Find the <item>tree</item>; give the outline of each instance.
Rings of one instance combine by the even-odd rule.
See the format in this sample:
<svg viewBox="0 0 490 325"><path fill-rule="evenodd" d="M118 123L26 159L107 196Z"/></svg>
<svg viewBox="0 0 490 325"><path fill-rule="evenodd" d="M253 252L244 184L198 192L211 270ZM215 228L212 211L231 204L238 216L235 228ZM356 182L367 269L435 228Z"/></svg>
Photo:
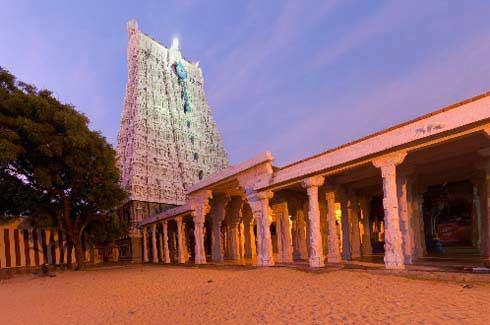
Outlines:
<svg viewBox="0 0 490 325"><path fill-rule="evenodd" d="M0 213L5 219L24 215L36 226L57 226L67 233L71 242L75 248L77 259L77 269L81 267L83 262L82 236L91 237L89 229L95 234L92 238L100 239L104 237L94 224L105 225L102 229L122 231L125 227L107 225L120 221L114 215L114 210L126 200L126 194L119 185L119 173L113 148L99 132L91 131L88 126L88 118L74 109L71 105L61 103L47 90L38 91L35 87L16 80L14 76L0 66Z"/></svg>

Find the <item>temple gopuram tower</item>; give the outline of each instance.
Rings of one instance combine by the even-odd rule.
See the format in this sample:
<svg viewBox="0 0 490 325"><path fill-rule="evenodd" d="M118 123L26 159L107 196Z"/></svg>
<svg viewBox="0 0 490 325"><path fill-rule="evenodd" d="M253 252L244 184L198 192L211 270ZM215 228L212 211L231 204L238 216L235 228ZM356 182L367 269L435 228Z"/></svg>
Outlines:
<svg viewBox="0 0 490 325"><path fill-rule="evenodd" d="M137 259L141 252L140 236L134 225L144 219L161 211L186 203L186 189L204 177L220 171L228 166L228 159L223 143L204 93L202 69L197 64L186 60L180 53L176 39L169 49L139 30L136 20L132 20L127 23L128 39L127 57L128 65L128 79L117 144L117 154L122 186L131 195L123 213L132 222L130 255Z"/></svg>

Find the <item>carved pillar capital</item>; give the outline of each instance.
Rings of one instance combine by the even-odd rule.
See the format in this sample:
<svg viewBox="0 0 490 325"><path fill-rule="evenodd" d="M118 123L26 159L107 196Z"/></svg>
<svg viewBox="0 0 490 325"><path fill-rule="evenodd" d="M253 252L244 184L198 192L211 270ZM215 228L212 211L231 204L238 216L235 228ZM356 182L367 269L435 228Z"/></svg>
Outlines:
<svg viewBox="0 0 490 325"><path fill-rule="evenodd" d="M372 162L374 166L383 170L381 171L390 169L399 165L404 161L407 155L407 152L398 152L389 154L386 155L381 157L375 158Z"/></svg>
<svg viewBox="0 0 490 325"><path fill-rule="evenodd" d="M247 200L248 198L249 203L252 202L263 201L272 199L274 194L272 191L264 191L260 192L254 192L250 194L247 195Z"/></svg>
<svg viewBox="0 0 490 325"><path fill-rule="evenodd" d="M212 192L209 190L203 190L193 193L189 197L189 202L191 207L194 211L193 215L194 221L200 223L204 222L205 215L210 211L211 207L209 203L209 199L212 198Z"/></svg>
<svg viewBox="0 0 490 325"><path fill-rule="evenodd" d="M206 215L210 211L211 207L208 200L212 197L212 192L209 190L203 190L191 194L189 198L190 204L193 210L194 231L195 245L195 264L206 264L206 258L204 244L204 223Z"/></svg>
<svg viewBox="0 0 490 325"><path fill-rule="evenodd" d="M407 236L407 232L401 233L401 221L399 212L398 189L396 170L396 166L402 163L406 156L406 152L401 152L387 155L376 159L373 162L374 166L380 168L383 180L383 192L384 194L383 203L385 214L384 219L386 232L385 233L385 267L392 269L403 269L405 266L405 258L403 250L403 236Z"/></svg>
<svg viewBox="0 0 490 325"><path fill-rule="evenodd" d="M320 267L324 265L321 229L318 195L318 187L324 184L324 176L314 176L305 180L302 185L306 188L308 195L308 216L310 229L309 236L310 237L309 244L309 265L312 267Z"/></svg>
<svg viewBox="0 0 490 325"><path fill-rule="evenodd" d="M257 224L257 241L258 245L257 264L260 266L270 266L274 264L272 246L270 229L271 219L269 201L273 196L273 191L265 191L263 192L254 192L248 195L247 194L248 201Z"/></svg>
<svg viewBox="0 0 490 325"><path fill-rule="evenodd" d="M244 202L244 200L239 196L233 196L231 199L229 206L230 210L230 218L232 223L235 224L239 223L241 219L242 215L242 209Z"/></svg>
<svg viewBox="0 0 490 325"><path fill-rule="evenodd" d="M318 187L323 185L324 183L325 177L323 176L317 175L319 176L313 176L306 179L302 182L302 186L307 189L313 187Z"/></svg>

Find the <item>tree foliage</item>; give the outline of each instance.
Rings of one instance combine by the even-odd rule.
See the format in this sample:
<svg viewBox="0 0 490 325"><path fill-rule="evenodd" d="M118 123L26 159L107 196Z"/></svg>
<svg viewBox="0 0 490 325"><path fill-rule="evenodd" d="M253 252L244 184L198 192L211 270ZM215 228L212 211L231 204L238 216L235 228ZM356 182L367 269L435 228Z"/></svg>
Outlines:
<svg viewBox="0 0 490 325"><path fill-rule="evenodd" d="M116 166L115 152L100 133L90 130L88 126L88 118L74 109L71 105L61 103L47 90L38 91L35 87L19 81L11 74L0 67L0 213L5 219L24 215L36 226L52 226L59 227L67 232L77 252L77 261L82 261L82 236L102 240L113 237L114 232L119 237L125 228L114 214L115 209L126 199L126 193L119 187L119 172Z"/></svg>

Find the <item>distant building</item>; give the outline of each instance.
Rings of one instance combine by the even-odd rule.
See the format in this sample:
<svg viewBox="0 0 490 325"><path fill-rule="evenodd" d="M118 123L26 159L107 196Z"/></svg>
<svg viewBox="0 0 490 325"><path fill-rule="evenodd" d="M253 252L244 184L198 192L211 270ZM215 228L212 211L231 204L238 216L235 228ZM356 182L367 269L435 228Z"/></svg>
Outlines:
<svg viewBox="0 0 490 325"><path fill-rule="evenodd" d="M128 63L128 81L118 137L117 153L122 185L129 193L130 199L124 210L125 215L134 224L143 220L151 215L185 203L188 188L203 178L225 169L228 165L228 158L205 96L203 74L197 63L193 63L183 58L178 47L178 40L174 39L172 47L168 48L141 32L136 21L132 20L127 23L128 39L127 57ZM131 245L137 245L139 234L135 228L130 235L134 239Z"/></svg>

